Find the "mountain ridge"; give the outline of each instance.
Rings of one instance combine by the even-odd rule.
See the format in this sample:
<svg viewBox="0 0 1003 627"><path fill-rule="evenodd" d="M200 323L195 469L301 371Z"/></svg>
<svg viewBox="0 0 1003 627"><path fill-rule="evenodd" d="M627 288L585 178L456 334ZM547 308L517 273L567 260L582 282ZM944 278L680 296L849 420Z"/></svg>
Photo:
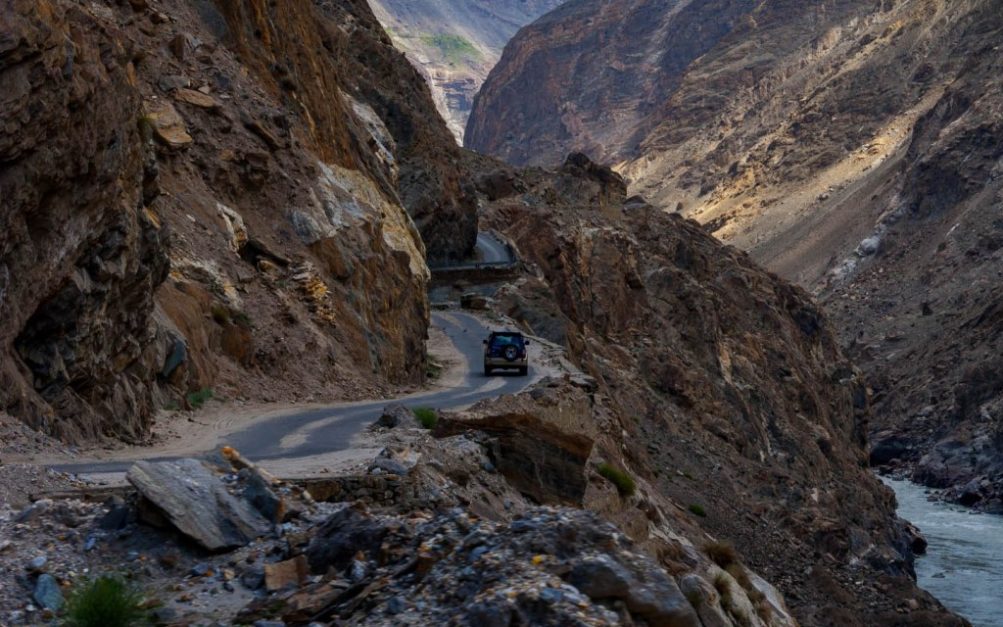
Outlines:
<svg viewBox="0 0 1003 627"><path fill-rule="evenodd" d="M467 121L474 97L512 35L535 18L560 5L567 0L476 0L459 2L435 0L370 0L371 7L398 47L403 50L429 83L436 105L458 142L462 144Z"/></svg>

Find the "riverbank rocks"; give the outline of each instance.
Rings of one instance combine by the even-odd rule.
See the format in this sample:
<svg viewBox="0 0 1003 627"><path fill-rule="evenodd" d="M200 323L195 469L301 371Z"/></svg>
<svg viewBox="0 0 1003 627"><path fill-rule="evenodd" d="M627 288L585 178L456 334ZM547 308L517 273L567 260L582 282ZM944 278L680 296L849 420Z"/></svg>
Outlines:
<svg viewBox="0 0 1003 627"><path fill-rule="evenodd" d="M222 551L244 546L253 539L271 532L271 525L249 502L239 499L228 492L220 479L201 462L193 459L183 459L178 461L158 462L139 461L127 472L127 479L147 501L161 513L171 525L209 551Z"/></svg>

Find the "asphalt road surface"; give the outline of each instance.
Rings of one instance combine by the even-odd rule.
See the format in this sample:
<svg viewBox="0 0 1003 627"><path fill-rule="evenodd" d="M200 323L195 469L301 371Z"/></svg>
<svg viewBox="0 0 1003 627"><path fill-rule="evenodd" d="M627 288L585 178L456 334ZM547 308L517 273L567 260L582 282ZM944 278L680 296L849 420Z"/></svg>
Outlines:
<svg viewBox="0 0 1003 627"><path fill-rule="evenodd" d="M226 444L234 447L244 456L257 462L303 458L350 448L354 436L377 419L385 406L394 402L400 402L410 407L429 407L439 409L458 409L485 399L519 392L537 379L531 364L529 376L499 374L488 378L483 373L483 341L490 332L478 319L462 312L435 312L432 323L441 328L463 357L461 382L456 386L414 395L401 399L385 399L292 412L253 422L246 427L230 434L220 445ZM56 470L81 474L97 474L125 472L134 460L125 461L85 463L51 466ZM153 455L136 459L172 459ZM204 452L208 454L216 448L215 443Z"/></svg>
<svg viewBox="0 0 1003 627"><path fill-rule="evenodd" d="M479 263L509 263L514 261L507 246L492 234L484 232L480 232L477 236L476 245L476 258Z"/></svg>

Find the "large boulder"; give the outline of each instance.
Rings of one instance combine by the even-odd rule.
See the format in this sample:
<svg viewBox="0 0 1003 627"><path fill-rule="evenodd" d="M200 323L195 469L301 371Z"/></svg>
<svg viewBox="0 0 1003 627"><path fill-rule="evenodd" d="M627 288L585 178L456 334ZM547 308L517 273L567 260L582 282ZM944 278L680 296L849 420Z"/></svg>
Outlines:
<svg viewBox="0 0 1003 627"><path fill-rule="evenodd" d="M648 625L667 627L700 627L701 622L693 608L684 596L675 581L659 569L631 569L609 555L600 554L586 557L574 566L569 576L569 582L594 600L621 600L633 616L643 618ZM630 554L624 553L622 557L629 558ZM646 566L648 562L638 561Z"/></svg>
<svg viewBox="0 0 1003 627"><path fill-rule="evenodd" d="M162 512L168 522L179 531L210 551L223 551L244 546L254 539L271 531L271 525L251 504L230 494L220 479L201 462L193 459L183 459L175 461L157 462L139 461L127 472L127 479L145 499Z"/></svg>
<svg viewBox="0 0 1003 627"><path fill-rule="evenodd" d="M398 404L392 404L384 408L383 412L374 425L378 427L391 428L403 427L406 428L418 428L418 423L413 411L404 405Z"/></svg>

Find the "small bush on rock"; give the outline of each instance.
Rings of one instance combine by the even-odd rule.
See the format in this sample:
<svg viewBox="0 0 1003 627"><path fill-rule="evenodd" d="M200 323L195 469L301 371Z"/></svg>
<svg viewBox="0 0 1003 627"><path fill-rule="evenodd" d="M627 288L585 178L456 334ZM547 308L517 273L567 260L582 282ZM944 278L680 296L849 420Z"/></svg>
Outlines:
<svg viewBox="0 0 1003 627"><path fill-rule="evenodd" d="M432 429L437 425L438 419L438 415L434 409L423 407L412 409L419 423L426 429Z"/></svg>
<svg viewBox="0 0 1003 627"><path fill-rule="evenodd" d="M233 322L238 325L246 329L251 329L253 325L250 315L245 312L236 312L233 316Z"/></svg>
<svg viewBox="0 0 1003 627"><path fill-rule="evenodd" d="M228 308L220 304L216 303L211 306L211 315L213 320L218 324L225 326L231 322L231 314Z"/></svg>
<svg viewBox="0 0 1003 627"><path fill-rule="evenodd" d="M702 517L706 517L707 515L705 508L701 505L697 504L691 504L688 509L692 513L697 516Z"/></svg>
<svg viewBox="0 0 1003 627"><path fill-rule="evenodd" d="M439 378L443 371L443 366L438 361L431 357L429 357L426 361L425 371L426 377L429 381L433 381Z"/></svg>
<svg viewBox="0 0 1003 627"><path fill-rule="evenodd" d="M140 607L141 597L138 591L118 577L105 576L84 583L71 594L68 600L64 624L68 627L128 627L149 624L146 612Z"/></svg>
<svg viewBox="0 0 1003 627"><path fill-rule="evenodd" d="M721 568L726 569L731 565L738 562L738 555L736 550L730 543L724 542L712 542L704 545L704 552L709 558Z"/></svg>
<svg viewBox="0 0 1003 627"><path fill-rule="evenodd" d="M636 491L636 483L632 477L624 471L607 463L603 463L598 466L599 474L614 484L619 492L623 496L632 496Z"/></svg>

